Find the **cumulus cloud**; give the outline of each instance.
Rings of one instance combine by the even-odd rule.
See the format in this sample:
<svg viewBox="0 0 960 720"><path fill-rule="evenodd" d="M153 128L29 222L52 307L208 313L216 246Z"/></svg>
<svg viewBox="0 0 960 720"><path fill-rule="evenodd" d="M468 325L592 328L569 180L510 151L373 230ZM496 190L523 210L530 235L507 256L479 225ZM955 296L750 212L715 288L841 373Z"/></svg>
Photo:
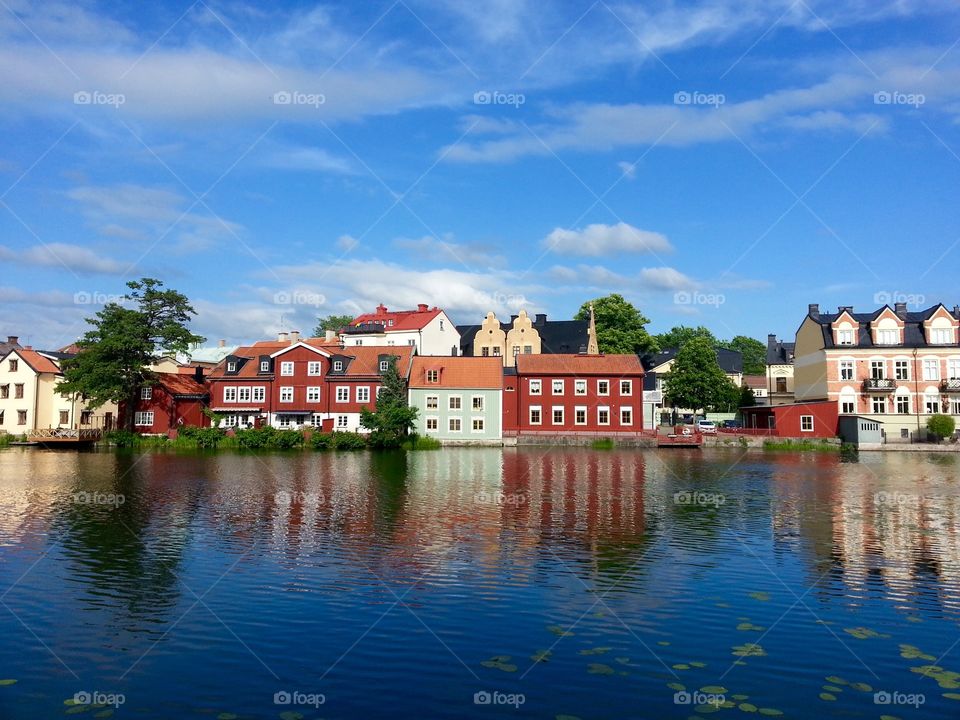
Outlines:
<svg viewBox="0 0 960 720"><path fill-rule="evenodd" d="M645 268L640 271L640 279L645 286L658 290L671 290L692 289L698 287L699 283L674 268L663 266L665 267Z"/></svg>
<svg viewBox="0 0 960 720"><path fill-rule="evenodd" d="M8 247L0 246L0 259L8 262L41 267L64 269L76 274L125 274L133 269L130 264L102 256L88 248L72 244L60 243L50 243L31 247L21 251L16 251Z"/></svg>
<svg viewBox="0 0 960 720"><path fill-rule="evenodd" d="M559 254L597 256L604 256L619 253L653 253L668 252L673 249L666 237L659 233L643 230L623 222L614 225L592 224L582 229L572 229L556 228L541 242L545 248Z"/></svg>

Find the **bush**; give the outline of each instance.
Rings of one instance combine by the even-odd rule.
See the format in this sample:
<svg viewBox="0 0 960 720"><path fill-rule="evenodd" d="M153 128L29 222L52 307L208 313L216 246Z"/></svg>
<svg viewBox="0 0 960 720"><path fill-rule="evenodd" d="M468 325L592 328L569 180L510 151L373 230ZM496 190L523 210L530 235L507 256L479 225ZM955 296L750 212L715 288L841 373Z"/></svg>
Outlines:
<svg viewBox="0 0 960 720"><path fill-rule="evenodd" d="M282 450L287 450L303 446L304 442L304 434L298 430L279 430L272 436L272 443L269 447Z"/></svg>
<svg viewBox="0 0 960 720"><path fill-rule="evenodd" d="M367 441L365 437L357 433L347 432L335 432L331 434L331 445L334 450L352 450L365 449L367 446Z"/></svg>
<svg viewBox="0 0 960 720"><path fill-rule="evenodd" d="M939 439L947 438L954 434L956 425L954 420L951 416L940 414L936 414L928 418L926 425L928 430Z"/></svg>
<svg viewBox="0 0 960 720"><path fill-rule="evenodd" d="M13 436L5 432L0 432L0 447L4 447L10 444L13 440Z"/></svg>
<svg viewBox="0 0 960 720"><path fill-rule="evenodd" d="M205 449L213 449L217 448L225 436L225 432L217 428L209 427L211 428L193 428L191 433L186 436L195 441L198 448Z"/></svg>
<svg viewBox="0 0 960 720"><path fill-rule="evenodd" d="M331 449L333 442L332 435L329 433L314 432L311 437L310 442L313 449L320 450Z"/></svg>
<svg viewBox="0 0 960 720"><path fill-rule="evenodd" d="M131 431L123 429L118 429L106 433L103 439L119 448L130 448L138 446L141 441L140 435Z"/></svg>
<svg viewBox="0 0 960 720"><path fill-rule="evenodd" d="M238 429L234 432L238 447L246 449L263 449L271 446L273 435L278 431L269 425L261 428Z"/></svg>

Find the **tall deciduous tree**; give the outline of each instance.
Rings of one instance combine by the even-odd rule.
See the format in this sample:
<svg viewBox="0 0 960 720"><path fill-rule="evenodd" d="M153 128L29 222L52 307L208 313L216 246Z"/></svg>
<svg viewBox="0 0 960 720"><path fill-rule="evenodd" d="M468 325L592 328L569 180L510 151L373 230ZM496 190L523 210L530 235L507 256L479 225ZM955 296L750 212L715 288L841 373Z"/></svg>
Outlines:
<svg viewBox="0 0 960 720"><path fill-rule="evenodd" d="M680 349L690 340L696 337L707 338L713 347L719 343L713 333L707 328L703 326L692 327L686 326L675 326L670 331L656 335L655 337L661 349L674 348Z"/></svg>
<svg viewBox="0 0 960 720"><path fill-rule="evenodd" d="M414 426L418 411L417 407L410 407L408 403L406 385L397 368L397 357L390 358L387 370L383 373L381 381L382 388L377 396L375 411L362 408L360 422L362 427L371 430L369 441L371 446L382 448L398 448Z"/></svg>
<svg viewBox="0 0 960 720"><path fill-rule="evenodd" d="M318 323L313 331L313 337L323 337L326 331L331 330L338 331L350 324L354 317L350 315L329 315L327 316L318 318Z"/></svg>
<svg viewBox="0 0 960 720"><path fill-rule="evenodd" d="M590 306L593 304L599 351L611 354L627 354L653 351L657 349L657 345L653 337L647 332L645 325L650 322L637 308L619 294L612 294L583 303L574 318L578 320L588 320L590 316Z"/></svg>
<svg viewBox="0 0 960 720"><path fill-rule="evenodd" d="M743 372L747 374L760 375L766 373L766 345L760 341L743 335L737 335L732 340L720 343L721 346L741 353L743 362Z"/></svg>
<svg viewBox="0 0 960 720"><path fill-rule="evenodd" d="M109 402L125 403L124 427L133 430L135 404L141 388L152 380L155 374L147 368L165 354L184 353L205 339L190 332L187 326L195 312L185 295L172 289L165 290L161 281L149 277L128 283L129 292L123 298L130 307L116 303L108 304L87 322L93 326L77 343L80 351L75 357L63 362L64 381L57 388L60 394L66 396L78 394L84 397L93 408Z"/></svg>
<svg viewBox="0 0 960 720"><path fill-rule="evenodd" d="M731 382L718 364L715 350L707 338L692 338L678 352L665 379L665 393L670 404L676 407L690 408L696 411L713 407L718 403L724 402Z"/></svg>

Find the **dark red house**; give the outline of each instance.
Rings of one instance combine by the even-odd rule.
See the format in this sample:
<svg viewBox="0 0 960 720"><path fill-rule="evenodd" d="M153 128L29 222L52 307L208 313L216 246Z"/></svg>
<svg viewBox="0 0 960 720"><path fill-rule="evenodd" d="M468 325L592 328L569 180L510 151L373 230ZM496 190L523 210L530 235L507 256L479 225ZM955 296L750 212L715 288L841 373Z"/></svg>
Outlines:
<svg viewBox="0 0 960 720"><path fill-rule="evenodd" d="M777 437L794 438L832 438L838 435L838 404L834 401L814 401L768 406L756 406L740 408L743 418L744 428L748 430L754 429L769 430Z"/></svg>
<svg viewBox="0 0 960 720"><path fill-rule="evenodd" d="M176 430L184 426L192 426L201 427L209 425L209 420L203 413L203 409L207 406L208 392L199 374L159 373L151 386L142 388L134 412L134 430L139 433L148 434L164 434L171 430ZM125 406L121 404L120 415L124 416Z"/></svg>

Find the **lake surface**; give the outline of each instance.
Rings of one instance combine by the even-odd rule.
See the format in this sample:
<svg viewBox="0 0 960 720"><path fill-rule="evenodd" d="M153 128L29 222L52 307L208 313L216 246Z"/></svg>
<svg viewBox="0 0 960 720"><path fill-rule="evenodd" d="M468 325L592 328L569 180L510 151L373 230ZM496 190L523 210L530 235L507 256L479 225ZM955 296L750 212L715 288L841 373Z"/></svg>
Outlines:
<svg viewBox="0 0 960 720"><path fill-rule="evenodd" d="M955 456L864 454L854 463L832 455L722 451L611 451L530 449L460 449L404 454L77 453L8 448L0 457L0 717L265 718L656 718L719 717L960 718L960 633L960 467Z"/></svg>

